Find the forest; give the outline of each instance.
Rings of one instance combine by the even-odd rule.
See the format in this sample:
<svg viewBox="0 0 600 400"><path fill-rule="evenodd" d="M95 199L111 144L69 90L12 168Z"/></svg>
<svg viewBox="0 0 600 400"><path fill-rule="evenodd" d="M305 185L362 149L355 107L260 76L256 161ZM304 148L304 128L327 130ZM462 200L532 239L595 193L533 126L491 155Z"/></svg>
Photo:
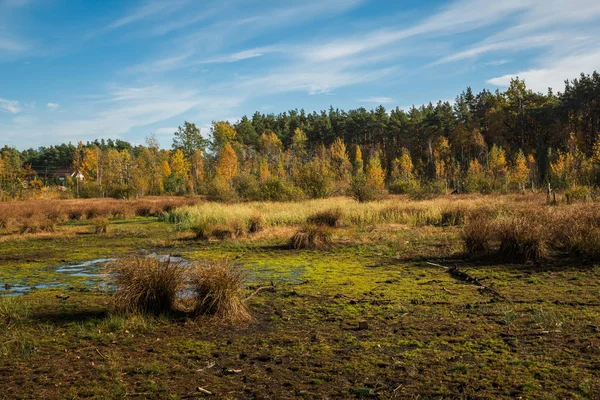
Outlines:
<svg viewBox="0 0 600 400"><path fill-rule="evenodd" d="M155 136L149 134L144 145L134 145L122 140L99 140L64 144L21 151L5 146L0 151L0 199L48 197L60 187L60 196L134 198L150 195L176 194L205 194L216 200L292 200L350 194L361 201L375 198L382 192L425 196L446 193L503 193L550 186L554 189L571 190L581 196L592 196L600 181L600 75L595 72L566 82L564 93L534 93L523 80L514 79L506 91L482 91L476 95L469 87L457 96L453 104L441 101L405 110L398 108L386 110L382 105L370 111L363 108L346 111L332 108L307 114L304 110L292 110L275 115L256 112L252 117L244 116L236 124L214 120L208 140L194 123L186 122L174 132L172 149L161 149Z"/></svg>

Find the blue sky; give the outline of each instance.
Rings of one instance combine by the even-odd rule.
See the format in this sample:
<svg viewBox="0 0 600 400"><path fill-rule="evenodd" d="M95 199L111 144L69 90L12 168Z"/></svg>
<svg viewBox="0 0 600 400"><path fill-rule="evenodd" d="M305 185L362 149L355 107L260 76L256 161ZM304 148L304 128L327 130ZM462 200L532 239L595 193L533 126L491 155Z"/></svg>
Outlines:
<svg viewBox="0 0 600 400"><path fill-rule="evenodd" d="M197 123L206 134L212 120L234 120L257 111L278 113L294 108L310 111L333 107L345 109L364 107L406 108L431 101L451 100L469 85L475 90L504 88L517 74L535 91L563 90L563 80L600 69L600 0L425 0L421 1L345 0L102 0L0 0L0 144L24 148L99 138L119 138L140 144L152 132L166 148L170 145L173 131L186 120Z"/></svg>

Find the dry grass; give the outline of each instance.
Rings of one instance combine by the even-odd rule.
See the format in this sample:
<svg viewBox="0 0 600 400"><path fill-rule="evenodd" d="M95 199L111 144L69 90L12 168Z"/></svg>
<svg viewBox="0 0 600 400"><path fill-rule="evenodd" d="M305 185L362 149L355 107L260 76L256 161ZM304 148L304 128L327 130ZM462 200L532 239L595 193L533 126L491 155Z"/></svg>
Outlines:
<svg viewBox="0 0 600 400"><path fill-rule="evenodd" d="M290 240L290 247L293 249L310 249L312 250L328 248L332 243L332 231L327 227L322 225L306 224L294 234Z"/></svg>
<svg viewBox="0 0 600 400"><path fill-rule="evenodd" d="M178 293L184 282L186 270L180 262L172 262L150 257L131 257L112 263L108 266L108 280L116 289L114 300L116 307L120 310L128 312L140 312L156 314L161 314L172 310Z"/></svg>
<svg viewBox="0 0 600 400"><path fill-rule="evenodd" d="M106 218L100 218L94 221L95 233L96 234L106 234L108 231L108 227L110 223L108 219Z"/></svg>
<svg viewBox="0 0 600 400"><path fill-rule="evenodd" d="M479 216L473 215L468 221L464 227L461 236L463 240L466 254L470 256L475 256L484 254L489 252L490 248L490 241L493 234L493 230L491 222L489 219Z"/></svg>
<svg viewBox="0 0 600 400"><path fill-rule="evenodd" d="M307 222L312 224L319 225L323 225L331 227L338 227L340 224L343 217L343 211L339 207L334 209L326 210L318 212L308 217Z"/></svg>
<svg viewBox="0 0 600 400"><path fill-rule="evenodd" d="M244 322L250 320L251 316L244 302L243 297L244 293L242 288L243 276L239 270L230 264L223 262L206 261L199 264L191 270L189 282L194 302L194 313L197 315L204 315L213 316L227 322Z"/></svg>
<svg viewBox="0 0 600 400"><path fill-rule="evenodd" d="M250 217L248 223L248 232L252 234L254 234L263 231L265 228L265 222L263 217L259 215L255 215Z"/></svg>
<svg viewBox="0 0 600 400"><path fill-rule="evenodd" d="M135 200L98 199L44 200L32 200L0 202L0 229L12 234L16 230L27 233L52 232L52 227L70 220L91 220L101 218L117 218L130 217L138 215L155 216L166 211L170 211L174 208L198 203L202 198L191 198L167 196L163 197L151 197Z"/></svg>
<svg viewBox="0 0 600 400"><path fill-rule="evenodd" d="M517 216L503 218L497 221L496 232L500 242L499 253L504 261L511 262L522 262L539 261L547 257L549 253L547 237L547 232L539 221L529 214L527 217Z"/></svg>

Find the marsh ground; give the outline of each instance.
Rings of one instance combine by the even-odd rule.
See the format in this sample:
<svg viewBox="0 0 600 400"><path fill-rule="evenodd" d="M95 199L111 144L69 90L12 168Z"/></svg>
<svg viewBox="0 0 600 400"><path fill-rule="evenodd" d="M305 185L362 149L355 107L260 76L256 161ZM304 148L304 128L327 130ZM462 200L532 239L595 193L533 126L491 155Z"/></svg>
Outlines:
<svg viewBox="0 0 600 400"><path fill-rule="evenodd" d="M202 398L198 386L212 392L215 398L291 399L296 398L545 398L596 398L600 392L600 266L574 259L559 258L533 265L506 265L491 261L468 261L463 258L459 227L418 226L396 223L353 225L335 229L332 247L316 251L286 249L286 244L295 227L272 227L254 236L233 240L202 242L151 216L112 220L106 235L94 235L91 222L79 221L60 224L55 232L30 235L4 235L0 244L0 284L33 286L53 282L58 286L33 290L10 301L12 320L3 325L0 335L0 398ZM55 271L61 264L116 257L144 250L173 254L190 259L227 258L241 265L246 273L248 290L274 282L277 291L259 293L248 302L254 319L247 325L229 326L207 318L192 320L182 313L160 317L126 316L111 313L110 295L96 286L94 278L68 275ZM426 261L458 266L495 288L504 298L495 297L453 277Z"/></svg>

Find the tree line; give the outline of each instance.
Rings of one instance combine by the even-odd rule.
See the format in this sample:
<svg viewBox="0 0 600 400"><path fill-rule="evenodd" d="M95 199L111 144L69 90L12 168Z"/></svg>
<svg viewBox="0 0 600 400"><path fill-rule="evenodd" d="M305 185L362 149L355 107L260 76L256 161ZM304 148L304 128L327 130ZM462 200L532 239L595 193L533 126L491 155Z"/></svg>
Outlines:
<svg viewBox="0 0 600 400"><path fill-rule="evenodd" d="M482 91L475 95L470 87L457 96L453 104L441 101L405 110L397 108L388 111L382 105L370 111L363 108L347 111L332 108L319 112L307 113L303 110L293 110L275 115L256 112L252 117L244 116L235 125L222 121L213 122L209 138L204 138L196 124L186 122L174 132L172 149L161 149L155 137L149 136L144 145L134 145L121 140L96 140L88 143L66 144L22 151L7 147L0 149L0 188L4 198L23 196L24 192L42 189L51 184L57 184L55 171L60 167L70 167L75 174L66 178L63 185L76 195L87 197L131 197L168 194L206 194L220 200L288 200L306 197L314 198L347 193L361 199L373 198L385 190L395 193L502 192L538 187L549 183L553 188L600 187L600 75L595 72L567 82L563 93L537 93L527 88L524 81L514 78L506 91Z"/></svg>

